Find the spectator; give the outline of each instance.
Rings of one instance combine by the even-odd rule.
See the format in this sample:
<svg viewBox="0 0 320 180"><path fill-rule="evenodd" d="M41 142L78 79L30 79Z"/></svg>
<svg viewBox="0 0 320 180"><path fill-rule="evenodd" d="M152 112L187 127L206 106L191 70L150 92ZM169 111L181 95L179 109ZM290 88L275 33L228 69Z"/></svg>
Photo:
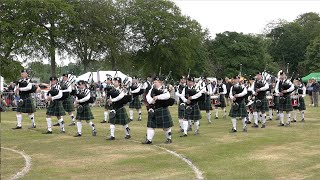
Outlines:
<svg viewBox="0 0 320 180"><path fill-rule="evenodd" d="M312 84L311 86L313 87L312 91L312 95L314 107L318 107L318 101L320 86L318 82L317 82L315 78L312 78Z"/></svg>
<svg viewBox="0 0 320 180"><path fill-rule="evenodd" d="M1 92L0 99L0 112L5 112L6 110L7 104Z"/></svg>
<svg viewBox="0 0 320 180"><path fill-rule="evenodd" d="M312 92L313 88L312 85L312 81L313 80L309 79L307 85L306 84L306 89L310 99L310 103L309 106L313 106L313 101Z"/></svg>

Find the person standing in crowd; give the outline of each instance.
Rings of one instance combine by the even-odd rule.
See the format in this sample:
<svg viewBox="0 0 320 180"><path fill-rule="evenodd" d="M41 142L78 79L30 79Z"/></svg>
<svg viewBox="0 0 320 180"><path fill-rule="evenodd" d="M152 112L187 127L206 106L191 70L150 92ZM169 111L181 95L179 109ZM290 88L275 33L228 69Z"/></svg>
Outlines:
<svg viewBox="0 0 320 180"><path fill-rule="evenodd" d="M312 78L312 86L311 84L312 89L312 93L313 105L314 107L318 107L318 99L319 95L320 87L319 83L317 82L315 78Z"/></svg>
<svg viewBox="0 0 320 180"><path fill-rule="evenodd" d="M225 79L225 83L227 91L226 96L225 94L226 98L226 105L229 106L229 103L233 102L232 101L229 97L230 90L232 86L231 78L230 80L227 76Z"/></svg>
<svg viewBox="0 0 320 180"><path fill-rule="evenodd" d="M309 106L313 106L313 100L312 93L313 89L312 84L312 79L309 79L307 85L306 86L307 92L309 96L310 100L310 102Z"/></svg>

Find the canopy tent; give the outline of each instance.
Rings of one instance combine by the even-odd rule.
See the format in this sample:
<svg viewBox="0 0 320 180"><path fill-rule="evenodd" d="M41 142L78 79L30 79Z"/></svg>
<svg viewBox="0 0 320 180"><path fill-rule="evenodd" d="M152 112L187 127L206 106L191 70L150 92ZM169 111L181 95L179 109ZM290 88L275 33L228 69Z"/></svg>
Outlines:
<svg viewBox="0 0 320 180"><path fill-rule="evenodd" d="M92 76L91 78L90 76L91 74L92 73L93 77L93 81L96 82L101 81L99 82L104 82L107 78L108 76L112 76L110 77L114 78L116 74L116 76L121 78L122 80L123 81L127 76L129 81L133 80L131 79L133 78L129 77L121 72L122 71L99 71L97 72L89 72L86 73L77 77L77 81L82 80L88 81L88 79L90 83Z"/></svg>
<svg viewBox="0 0 320 180"><path fill-rule="evenodd" d="M302 78L303 83L304 82L307 82L309 79L314 78L318 81L320 81L320 72L314 72L316 73L311 73L308 75Z"/></svg>

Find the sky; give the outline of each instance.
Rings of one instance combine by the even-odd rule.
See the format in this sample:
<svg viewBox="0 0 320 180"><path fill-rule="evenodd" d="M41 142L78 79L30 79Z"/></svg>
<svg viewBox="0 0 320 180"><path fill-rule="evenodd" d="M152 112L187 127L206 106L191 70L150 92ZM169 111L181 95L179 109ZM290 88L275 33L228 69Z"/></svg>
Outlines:
<svg viewBox="0 0 320 180"><path fill-rule="evenodd" d="M320 13L320 1L312 0L299 1L297 0L286 0L282 1L270 0L269 1L255 0L244 1L240 0L226 0L222 1L214 0L172 0L180 7L182 14L189 16L193 19L197 20L203 27L209 29L211 37L214 38L216 33L221 33L225 31L231 31L242 32L246 34L250 33L259 34L263 33L265 28L268 23L279 19L283 19L290 22L297 18L301 14L308 12L313 12Z"/></svg>

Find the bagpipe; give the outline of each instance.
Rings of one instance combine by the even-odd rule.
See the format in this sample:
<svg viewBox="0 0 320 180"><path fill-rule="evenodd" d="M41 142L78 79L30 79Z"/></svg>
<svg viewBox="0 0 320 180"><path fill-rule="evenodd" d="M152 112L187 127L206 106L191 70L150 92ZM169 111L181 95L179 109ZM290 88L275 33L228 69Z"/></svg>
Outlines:
<svg viewBox="0 0 320 180"><path fill-rule="evenodd" d="M59 82L61 89L61 90L65 90L69 88L70 86L74 84L75 80L75 76L70 75L70 77L68 74L68 79L67 81L63 81L62 78L60 82ZM67 99L70 95L74 95L76 91L75 89L71 89L73 90L70 92L63 92L63 94L61 98L61 100L63 100Z"/></svg>
<svg viewBox="0 0 320 180"><path fill-rule="evenodd" d="M233 85L232 90L232 94L233 96L242 92L243 90L242 86L238 84L237 85ZM239 102L240 104L243 98L242 97L238 97L234 100L233 100L232 104L232 108L235 110L239 110Z"/></svg>

